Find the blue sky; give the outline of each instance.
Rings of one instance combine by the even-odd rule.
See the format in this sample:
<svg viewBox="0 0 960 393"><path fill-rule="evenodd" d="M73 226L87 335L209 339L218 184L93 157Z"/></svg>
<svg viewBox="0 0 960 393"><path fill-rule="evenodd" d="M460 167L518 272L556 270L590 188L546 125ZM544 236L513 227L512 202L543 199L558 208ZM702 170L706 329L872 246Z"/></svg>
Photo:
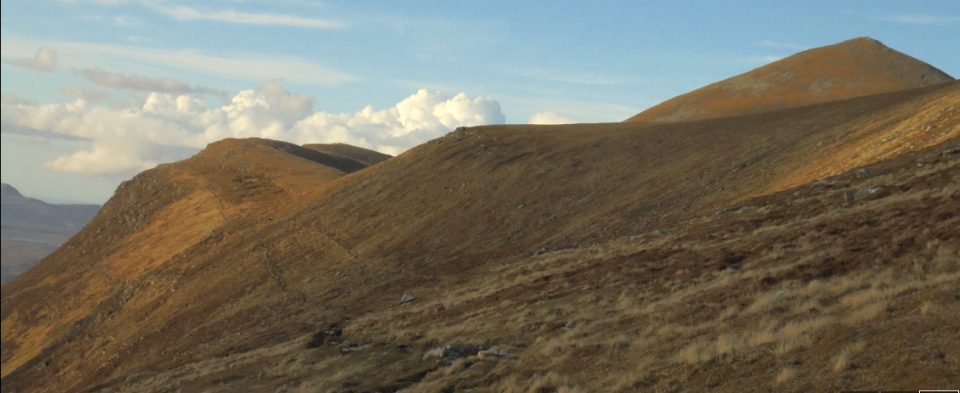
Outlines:
<svg viewBox="0 0 960 393"><path fill-rule="evenodd" d="M188 157L209 142L228 136L263 136L295 142L347 142L396 154L460 125L567 121L618 122L673 96L749 70L804 49L867 35L956 76L960 75L960 0L890 1L573 1L529 2L218 0L195 2L172 0L4 0L0 5L3 61L0 82L3 98L2 179L29 195L59 202L105 202L119 182L154 165Z"/></svg>

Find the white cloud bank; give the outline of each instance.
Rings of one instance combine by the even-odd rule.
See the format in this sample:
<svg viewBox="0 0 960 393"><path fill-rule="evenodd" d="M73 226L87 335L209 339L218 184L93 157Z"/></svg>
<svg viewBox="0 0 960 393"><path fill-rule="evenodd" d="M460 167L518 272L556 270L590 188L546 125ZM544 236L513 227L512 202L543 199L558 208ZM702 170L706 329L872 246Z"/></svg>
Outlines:
<svg viewBox="0 0 960 393"><path fill-rule="evenodd" d="M540 125L548 125L571 124L576 124L581 122L553 112L541 112L533 115L527 122L527 124Z"/></svg>
<svg viewBox="0 0 960 393"><path fill-rule="evenodd" d="M32 58L23 58L11 61L9 63L16 66L33 70L47 72L52 72L56 70L59 62L57 52L49 48L44 47L38 50Z"/></svg>
<svg viewBox="0 0 960 393"><path fill-rule="evenodd" d="M104 175L127 176L163 163L185 158L210 143L226 138L262 137L299 144L314 143L346 143L391 154L398 154L423 142L443 135L457 127L504 123L505 119L498 102L486 97L471 98L463 93L451 98L437 92L421 90L390 108L377 110L369 106L353 114L335 114L313 110L314 101L311 97L289 93L280 80L237 94L227 105L212 109L206 100L189 95L152 93L141 107L120 109L92 106L82 98L71 104L28 105L13 97L4 97L0 112L0 122L5 132L32 130L38 135L58 135L92 141L91 149L59 158L47 164L48 169L91 176Z"/></svg>

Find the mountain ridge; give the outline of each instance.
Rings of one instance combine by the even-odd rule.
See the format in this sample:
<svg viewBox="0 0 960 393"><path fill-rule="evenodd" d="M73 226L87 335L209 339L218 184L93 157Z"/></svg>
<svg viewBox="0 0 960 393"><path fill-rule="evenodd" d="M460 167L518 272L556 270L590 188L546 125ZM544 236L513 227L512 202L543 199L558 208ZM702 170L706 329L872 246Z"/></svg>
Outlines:
<svg viewBox="0 0 960 393"><path fill-rule="evenodd" d="M230 140L213 144L193 158L149 171L124 184L85 230L36 268L2 289L2 385L5 391L158 391L164 389L270 391L528 391L532 389L606 391L668 390L692 384L733 391L762 386L824 391L873 384L870 372L889 381L951 381L952 357L921 370L881 361L888 341L912 356L926 348L956 348L956 342L927 335L884 335L890 325L932 333L957 313L945 291L955 277L957 187L955 149L960 141L960 82L949 83L735 116L687 121L545 126L490 126L461 129L351 174L320 164L307 149L346 165L373 162L349 147L299 146L263 140ZM427 359L434 348L467 341L512 352L508 357L471 357L448 367ZM833 370L833 358L859 356L856 368ZM801 367L797 382L774 382L778 372ZM854 354L858 334L876 339ZM398 305L404 293L414 293L418 300ZM742 378L728 378L737 369L751 371ZM856 325L854 317L877 323Z"/></svg>
<svg viewBox="0 0 960 393"><path fill-rule="evenodd" d="M367 170L320 185L304 197L287 189L317 176L307 173L295 178L257 169L257 188L233 181L251 169L244 156L258 164L279 162L259 155L267 151L261 144L237 142L244 147L223 163L224 145L215 145L189 162L190 167L172 164L144 174L118 192L118 198L145 201L158 190L183 193L155 213L136 219L143 206L129 205L127 214L108 205L89 233L78 236L45 265L3 288L4 322L29 321L32 315L114 315L101 322L85 322L78 328L95 338L120 326L132 330L110 347L113 354L133 344L139 360L129 358L102 371L86 370L83 375L105 375L177 366L188 359L164 356L162 352L222 340L225 326L249 339L273 331L296 336L307 319L367 313L390 304L402 289L447 285L487 265L481 261L510 261L540 249L575 249L650 228L670 226L762 194L780 191L850 169L957 137L960 114L939 110L956 104L960 83L845 101L841 112L855 115L855 122L828 104L740 118L666 125L622 124L583 126L493 126L456 132ZM53 308L35 300L36 285L54 275L79 249L94 257L84 270L84 288L66 291L75 300ZM793 161L773 157L813 157L811 150L828 141L819 151L842 149L832 171L777 181L778 168L794 168ZM6 381L25 381L29 364L46 358L23 347L41 337L8 331L4 343L3 363L20 371ZM161 173L182 175L199 167L223 180L193 180L195 187L156 178ZM677 162L678 151L687 149L709 129L711 137L700 143L718 153ZM861 155L858 147L866 140L881 141L909 129L918 130L882 144L896 149L873 149L879 156ZM68 362L83 341L52 349L63 368L86 367ZM616 168L646 168L650 175L618 186ZM67 334L78 320L69 317L56 324L46 341ZM135 226L119 232L107 225L126 215ZM276 166L286 172L294 161L313 169L315 163L297 157ZM760 159L745 166L725 158L729 154ZM232 345L251 345L232 340L230 345L212 347L206 356L214 356ZM325 303L324 311L304 312L304 304ZM102 250L96 240L105 236L118 246ZM503 187L501 191L482 184L480 173ZM187 227L184 212L205 212ZM154 262L132 266L124 262L132 258ZM555 188L565 178L577 178L579 182ZM877 114L889 112L890 119L876 122ZM672 172L656 173L669 161ZM274 325L272 319L301 322ZM186 230L166 231L175 223ZM146 332L142 341L128 335ZM631 195L627 200L602 196ZM113 279L127 284L113 289ZM633 198L649 199L638 207ZM538 167L541 161L562 165ZM743 134L745 124L754 128L749 134ZM9 302L19 303L15 316ZM416 200L435 201L426 206Z"/></svg>
<svg viewBox="0 0 960 393"><path fill-rule="evenodd" d="M0 195L10 197L22 197L18 190L15 189L15 188L8 184L4 183L1 184L0 187L2 187L2 194L0 194Z"/></svg>
<svg viewBox="0 0 960 393"><path fill-rule="evenodd" d="M629 122L656 121L683 121L749 114L883 93L950 82L956 80L935 67L892 49L869 37L861 37L837 44L804 51L759 68L674 98L651 108L627 120Z"/></svg>

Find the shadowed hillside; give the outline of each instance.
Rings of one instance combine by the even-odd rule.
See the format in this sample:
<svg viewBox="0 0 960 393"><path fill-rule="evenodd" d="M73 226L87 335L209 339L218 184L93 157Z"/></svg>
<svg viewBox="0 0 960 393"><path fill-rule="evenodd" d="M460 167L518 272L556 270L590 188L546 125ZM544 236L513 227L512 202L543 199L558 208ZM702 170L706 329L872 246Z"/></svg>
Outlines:
<svg viewBox="0 0 960 393"><path fill-rule="evenodd" d="M744 74L708 86L662 103L628 120L632 122L657 121L675 122L749 114L895 91L939 84L955 79L930 65L889 48L878 41L868 38L858 38L834 45L805 51Z"/></svg>
<svg viewBox="0 0 960 393"><path fill-rule="evenodd" d="M311 144L302 147L313 150L333 156L345 159L358 161L366 166L372 166L391 158L391 156L374 151L360 148L344 144Z"/></svg>
<svg viewBox="0 0 960 393"><path fill-rule="evenodd" d="M345 162L373 163L377 157L345 147L297 146L259 140L216 142L192 159L147 171L124 185L85 230L36 268L2 289L3 391L165 391L424 392L673 391L690 385L737 392L762 386L823 391L839 387L912 387L914 382L956 382L955 337L932 334L958 319L950 291L957 281L957 144L960 137L960 83L951 83L768 112L679 123L631 123L554 126L496 126L462 129L371 167L345 176ZM479 354L468 346L432 352L436 347L466 343L505 351ZM941 347L944 354L919 367L913 358ZM909 358L898 364L881 356L896 349Z"/></svg>

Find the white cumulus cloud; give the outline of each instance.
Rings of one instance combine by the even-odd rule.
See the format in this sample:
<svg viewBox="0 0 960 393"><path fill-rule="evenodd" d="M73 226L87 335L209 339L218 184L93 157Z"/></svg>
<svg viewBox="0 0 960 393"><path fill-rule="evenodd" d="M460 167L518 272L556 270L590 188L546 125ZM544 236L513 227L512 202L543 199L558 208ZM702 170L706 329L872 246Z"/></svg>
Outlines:
<svg viewBox="0 0 960 393"><path fill-rule="evenodd" d="M527 122L527 124L544 125L573 124L580 123L580 122L571 118L552 112L540 112L534 114Z"/></svg>
<svg viewBox="0 0 960 393"><path fill-rule="evenodd" d="M9 94L5 94L1 96L0 97L0 104L5 105L19 105L24 103L20 98L14 95Z"/></svg>
<svg viewBox="0 0 960 393"><path fill-rule="evenodd" d="M57 53L52 49L44 47L38 50L33 58L24 58L11 61L10 64L24 68L46 72L52 72L56 70L59 62Z"/></svg>
<svg viewBox="0 0 960 393"><path fill-rule="evenodd" d="M61 93L72 98L92 103L101 103L111 98L111 96L104 88L91 88L68 84L61 87Z"/></svg>
<svg viewBox="0 0 960 393"><path fill-rule="evenodd" d="M224 105L214 108L203 98L188 94L151 93L139 107L123 108L91 106L83 97L71 104L29 105L4 98L0 118L4 132L33 132L39 136L54 135L91 141L91 148L59 158L47 164L49 169L92 176L99 175L127 176L163 163L187 158L210 143L226 138L261 137L300 144L315 143L347 143L391 154L398 154L428 140L444 135L457 127L505 123L499 103L490 98L458 95L451 98L439 92L421 90L392 107L378 110L369 106L355 113L331 113L315 110L313 97L291 93L284 88L282 81L271 81L251 90L242 91Z"/></svg>

